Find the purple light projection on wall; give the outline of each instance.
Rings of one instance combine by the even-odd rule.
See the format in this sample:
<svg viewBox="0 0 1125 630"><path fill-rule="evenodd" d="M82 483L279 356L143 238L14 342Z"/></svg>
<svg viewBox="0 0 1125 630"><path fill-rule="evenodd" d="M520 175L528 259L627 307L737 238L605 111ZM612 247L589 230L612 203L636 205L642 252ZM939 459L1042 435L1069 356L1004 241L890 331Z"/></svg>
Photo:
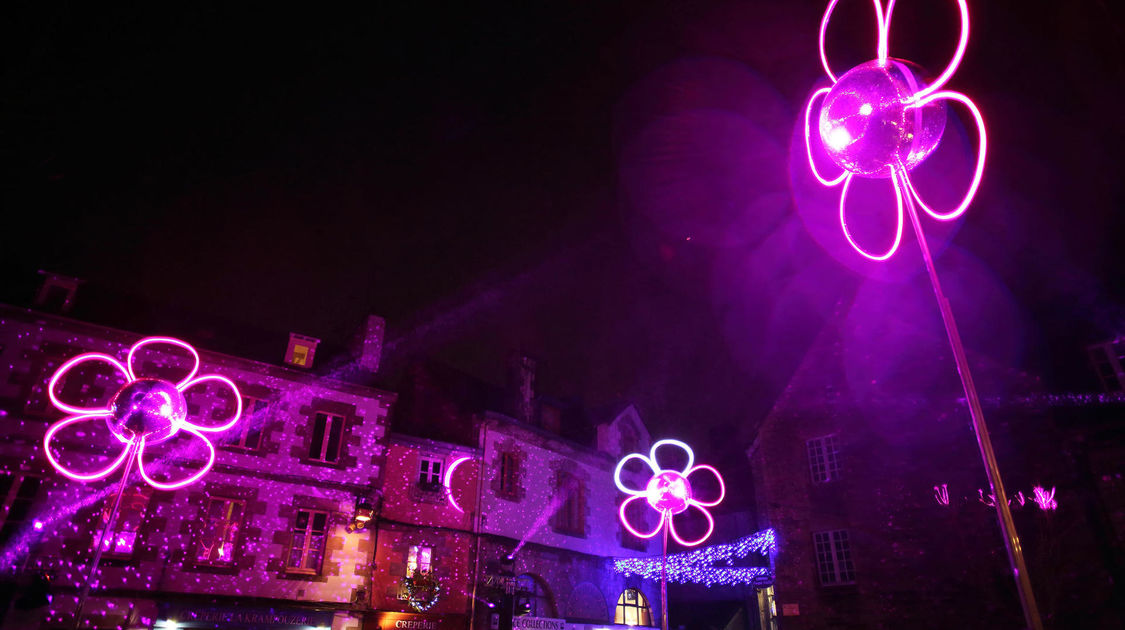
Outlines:
<svg viewBox="0 0 1125 630"><path fill-rule="evenodd" d="M235 384L225 377L212 374L196 377L201 360L192 346L180 340L166 337L148 337L137 342L129 350L125 365L110 355L95 352L78 355L60 366L48 383L48 397L56 408L71 415L51 425L44 436L44 451L51 465L63 475L73 480L85 482L103 479L115 471L131 457L135 457L142 478L155 488L171 490L185 486L198 480L209 471L215 461L215 448L204 434L221 432L232 428L241 415L241 397ZM122 443L121 453L106 467L93 471L76 471L62 464L52 452L52 440L59 431L69 426L92 421L104 421L116 439ZM154 480L146 471L144 453L146 447L170 440L182 430L201 439L208 449L208 462L198 471L173 483ZM118 389L106 406L93 408L77 407L60 400L55 390L58 383L74 366L91 361L105 362L124 376L125 384ZM189 422L184 392L201 384L214 381L228 386L234 394L234 410L230 419L217 426L207 426ZM138 376L134 364L137 350L149 344L173 345L187 350L195 362L187 376L175 383L163 379Z"/></svg>
<svg viewBox="0 0 1125 630"><path fill-rule="evenodd" d="M725 497L725 486L721 476L716 469L708 465L694 466L694 454L687 444L678 440L666 439L654 443L648 456L638 453L631 453L619 461L614 474L615 483L620 490L631 496L622 503L619 509L619 515L622 523L633 534L641 538L652 538L666 526L675 540L683 546L695 546L706 540L714 529L714 520L705 508L717 506ZM678 535L672 516L685 512L691 506L702 512L708 523L707 532L696 540L686 541ZM650 532L641 532L632 525L626 515L626 510L631 503L642 498L661 516L658 526ZM719 484L719 497L713 501L707 502L695 498L688 477L697 470L707 470L714 474ZM639 459L647 464L653 473L644 490L631 489L624 485L621 479L621 473L625 465L633 459ZM688 462L682 471L659 469L656 457L657 450L664 445L676 446L687 452Z"/></svg>
<svg viewBox="0 0 1125 630"><path fill-rule="evenodd" d="M987 151L987 139L983 118L972 100L958 92L941 89L953 75L962 60L969 36L968 10L965 0L959 0L961 33L953 58L938 78L928 85L922 81L919 68L912 63L888 56L888 35L895 2L890 0L884 13L880 0L873 0L878 34L876 59L856 66L839 77L831 70L824 48L825 31L838 0L831 0L820 24L819 47L821 62L834 86L817 89L806 104L804 130L808 161L813 174L825 186L832 187L843 183L839 206L840 223L848 243L864 257L877 261L887 260L897 251L903 234L904 194L935 219L945 221L956 219L966 211L980 185ZM975 120L979 135L977 164L966 194L954 208L943 212L935 210L925 203L915 188L908 173L934 151L940 142L946 122L945 100L957 101L967 108ZM891 244L882 253L873 253L857 242L848 227L846 200L854 176L890 179L896 196L896 228ZM816 102L824 96L818 114L818 134L828 155L843 172L830 180L821 174L814 161L810 136L810 116Z"/></svg>
<svg viewBox="0 0 1125 630"><path fill-rule="evenodd" d="M1033 486L1030 499L1043 510L1055 510L1058 506L1055 495L1057 489L1053 488L1048 492L1043 486ZM950 506L950 498L947 484L941 484L940 486L934 485L934 498L939 505ZM985 494L983 489L978 488L978 501L982 504L989 507L996 507L996 497L993 493ZM1026 507L1029 497L1021 491L1017 491L1013 496L1016 501L1015 507ZM1012 496L1006 500L1008 505L1012 507Z"/></svg>

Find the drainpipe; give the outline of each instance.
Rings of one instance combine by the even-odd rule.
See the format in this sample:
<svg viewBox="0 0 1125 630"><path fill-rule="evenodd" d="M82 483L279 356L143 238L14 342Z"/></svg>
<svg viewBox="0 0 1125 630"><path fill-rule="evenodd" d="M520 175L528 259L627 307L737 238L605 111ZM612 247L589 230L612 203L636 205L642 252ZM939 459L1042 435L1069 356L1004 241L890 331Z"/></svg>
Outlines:
<svg viewBox="0 0 1125 630"><path fill-rule="evenodd" d="M481 428L480 457L478 465L477 503L473 521L473 533L475 537L474 568L472 579L471 603L469 625L469 630L475 630L475 613L477 601L477 595L480 573L481 526L482 516L481 510L483 491L483 480L485 471L484 460L487 450L487 439L488 429L486 424L482 421Z"/></svg>

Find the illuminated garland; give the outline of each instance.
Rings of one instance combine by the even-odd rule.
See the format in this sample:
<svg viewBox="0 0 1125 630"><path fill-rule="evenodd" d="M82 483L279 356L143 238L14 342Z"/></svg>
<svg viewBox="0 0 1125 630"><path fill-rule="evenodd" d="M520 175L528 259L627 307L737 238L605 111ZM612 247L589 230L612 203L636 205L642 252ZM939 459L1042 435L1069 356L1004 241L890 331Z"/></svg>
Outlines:
<svg viewBox="0 0 1125 630"><path fill-rule="evenodd" d="M416 583L416 578L412 576L404 578L404 585L407 595L407 600L410 606L418 612L425 612L434 606L440 598L440 586L438 582L432 579L426 574L422 572L420 583ZM418 595L427 591L429 592L429 598L424 602Z"/></svg>
<svg viewBox="0 0 1125 630"><path fill-rule="evenodd" d="M668 581L687 584L726 585L770 584L773 580L772 568L764 567L739 567L729 566L736 559L743 559L752 553L762 555L771 555L777 551L777 545L774 530L768 529L726 544L714 545L693 551L668 555L666 567ZM660 579L662 563L659 557L614 558L614 569L626 576L638 575L647 579ZM715 566L724 562L727 566Z"/></svg>

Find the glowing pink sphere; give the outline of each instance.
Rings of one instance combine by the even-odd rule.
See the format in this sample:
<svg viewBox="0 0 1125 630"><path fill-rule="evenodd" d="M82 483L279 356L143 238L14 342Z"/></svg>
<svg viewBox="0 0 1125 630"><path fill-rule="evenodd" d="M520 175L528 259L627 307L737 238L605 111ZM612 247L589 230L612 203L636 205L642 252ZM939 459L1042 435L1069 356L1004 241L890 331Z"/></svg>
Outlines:
<svg viewBox="0 0 1125 630"><path fill-rule="evenodd" d="M946 125L946 105L940 101L933 101L923 106L907 108L910 98L924 86L917 65L891 58L885 64L873 61L862 64L845 73L826 95L820 108L819 133L826 152L838 166L849 172L870 177L890 178L892 168L900 163L909 171L936 149Z"/></svg>
<svg viewBox="0 0 1125 630"><path fill-rule="evenodd" d="M690 484L686 478L677 471L666 470L651 478L646 487L646 499L649 505L658 511L676 514L683 512L688 508L690 499L692 495Z"/></svg>
<svg viewBox="0 0 1125 630"><path fill-rule="evenodd" d="M187 405L184 395L170 382L153 378L141 378L124 385L113 398L109 406L110 415L106 417L107 426L121 442L129 442L143 437L148 445L166 441L175 435L187 419Z"/></svg>

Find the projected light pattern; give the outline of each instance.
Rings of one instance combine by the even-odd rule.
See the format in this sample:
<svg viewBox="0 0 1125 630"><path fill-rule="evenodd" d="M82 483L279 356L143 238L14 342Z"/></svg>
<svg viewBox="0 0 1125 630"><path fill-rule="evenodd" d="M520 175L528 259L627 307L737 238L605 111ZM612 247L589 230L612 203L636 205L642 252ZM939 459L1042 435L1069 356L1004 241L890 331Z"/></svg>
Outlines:
<svg viewBox="0 0 1125 630"><path fill-rule="evenodd" d="M1052 488L1049 492L1044 488L1036 485L1033 489L1033 500L1043 511L1056 510L1058 505L1054 498L1056 489Z"/></svg>
<svg viewBox="0 0 1125 630"><path fill-rule="evenodd" d="M209 471L215 461L215 448L205 434L223 432L233 427L241 415L241 396L235 384L225 377L213 374L196 376L200 365L199 355L192 346L180 340L167 337L146 337L130 347L124 364L108 354L92 352L78 355L59 367L49 381L47 391L51 403L62 412L73 414L49 426L43 440L46 457L55 469L72 480L86 482L105 478L122 466L130 456L135 456L142 479L155 488L170 490L185 486L198 480ZM52 451L52 439L61 430L84 422L104 422L115 437L122 445L120 454L106 467L92 471L76 471L61 463ZM174 438L181 430L201 439L208 449L208 462L196 473L172 482L157 481L150 476L145 465L145 447ZM78 407L61 400L56 393L56 386L72 368L87 362L104 362L123 376L125 381L105 407ZM200 425L188 421L187 405L184 394L189 389L208 382L215 382L228 386L234 394L234 410L230 418L217 426ZM159 344L176 346L188 351L195 362L187 375L176 384L162 379L138 376L135 366L137 351L145 346Z"/></svg>
<svg viewBox="0 0 1125 630"><path fill-rule="evenodd" d="M804 128L807 155L812 174L824 185L830 187L843 184L839 205L840 222L846 239L853 248L868 259L882 262L894 255L900 245L903 231L903 205L905 194L934 219L945 221L956 219L966 211L980 185L987 151L987 139L983 118L972 100L962 93L940 89L949 81L963 58L969 35L968 9L965 0L958 0L961 32L954 56L943 72L928 86L920 79L920 68L910 62L889 57L888 36L895 0L889 0L885 12L880 0L873 0L878 37L875 59L857 66L838 77L830 68L824 46L826 28L838 0L831 0L820 24L819 43L821 63L834 86L817 89L806 104ZM946 114L944 101L956 101L967 108L976 122L979 138L977 163L966 194L953 209L938 212L923 201L908 173L933 152L939 144L945 126ZM856 176L872 178L890 178L896 197L896 226L892 242L884 252L873 253L857 242L849 228L846 207L850 185ZM822 96L823 100L818 111L818 135L826 152L842 171L837 177L828 180L817 168L813 157L809 126L813 107Z"/></svg>
<svg viewBox="0 0 1125 630"><path fill-rule="evenodd" d="M694 466L694 454L687 444L679 440L665 439L654 443L648 456L638 453L631 453L619 461L614 474L614 482L620 490L631 496L622 503L619 509L619 515L622 523L630 532L640 538L652 538L666 526L674 539L683 546L695 546L706 540L714 530L714 520L706 508L718 505L725 497L725 487L721 476L716 469L708 465ZM684 512L693 506L703 514L708 524L706 533L694 541L686 541L678 534L672 516ZM626 511L630 503L643 498L660 516L659 524L650 532L641 532L629 522ZM699 470L706 470L714 474L719 483L719 497L711 502L700 501L694 497L688 477ZM635 458L646 463L653 473L643 490L629 488L622 482L621 473L627 463ZM656 456L657 450L664 446L677 446L687 454L687 463L682 471L659 469Z"/></svg>
<svg viewBox="0 0 1125 630"><path fill-rule="evenodd" d="M713 545L697 550L667 556L667 580L684 584L690 583L707 585L767 585L773 582L773 571L767 567L744 567L724 566L753 554L772 556L777 550L775 530L767 529L726 544ZM660 579L662 565L662 557L645 557L641 558L614 558L614 569L626 577L637 575L647 579Z"/></svg>

